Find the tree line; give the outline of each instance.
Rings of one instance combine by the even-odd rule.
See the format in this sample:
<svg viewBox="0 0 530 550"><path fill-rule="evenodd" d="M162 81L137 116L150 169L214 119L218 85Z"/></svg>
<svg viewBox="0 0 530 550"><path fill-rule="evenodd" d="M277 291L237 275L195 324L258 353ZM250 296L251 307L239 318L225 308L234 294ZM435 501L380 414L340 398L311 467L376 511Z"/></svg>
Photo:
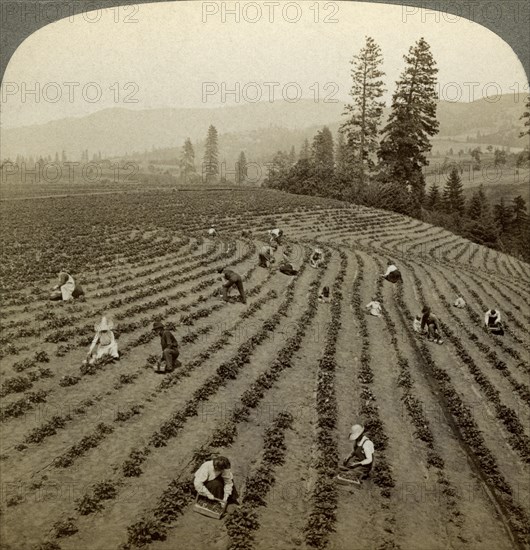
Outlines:
<svg viewBox="0 0 530 550"><path fill-rule="evenodd" d="M421 37L404 56L405 65L394 90L389 117L382 128L384 102L381 98L385 92L382 51L373 38L367 37L364 46L351 62L352 86L350 90L351 102L345 106L344 120L335 139L327 126L319 130L311 142L305 140L296 159L294 152L278 151L271 160L265 186L293 193L323 196L394 211L440 225L475 242L507 251L530 259L524 239L528 238L525 200L519 195L511 204L490 205L482 187L466 202L458 167L451 170L444 189L440 190L436 184L427 190L425 176L432 139L438 132L439 124L436 117L437 95L437 68L429 44ZM530 97L525 106L522 137L530 135ZM494 153L495 166L506 164L507 152L497 149ZM527 148L517 159L517 167L528 165L530 155ZM471 153L473 164L480 166L481 149L476 147Z"/></svg>
<svg viewBox="0 0 530 550"><path fill-rule="evenodd" d="M179 170L178 183L191 184L203 183L207 184L226 183L226 174L222 173L219 157L218 130L211 124L208 129L205 145L205 149L202 163L198 171L195 158L195 152L190 138L186 138L180 156L178 164ZM229 171L234 174L234 181L239 184L244 184L247 178L247 160L244 151L241 150L234 170Z"/></svg>

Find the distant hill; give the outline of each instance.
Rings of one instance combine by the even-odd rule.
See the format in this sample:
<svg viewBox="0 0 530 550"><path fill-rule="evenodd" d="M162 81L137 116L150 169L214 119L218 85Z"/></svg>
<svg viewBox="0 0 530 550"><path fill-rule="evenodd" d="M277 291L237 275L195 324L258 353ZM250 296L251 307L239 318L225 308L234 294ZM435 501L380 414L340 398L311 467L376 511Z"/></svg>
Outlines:
<svg viewBox="0 0 530 550"><path fill-rule="evenodd" d="M229 162L240 150L247 150L250 158L257 161L267 158L278 148L289 149L293 144L298 149L303 139L312 137L318 128L326 124L335 132L342 120L343 104L300 100L294 104L283 101L271 103L265 102L216 108L128 110L124 108L106 109L88 116L62 119L39 125L0 130L3 158L24 155L52 155L65 149L69 158L77 159L83 149L88 149L90 153L101 151L110 156L165 148L168 158L175 155L187 136L200 147L210 124L216 125L221 137L221 153ZM440 128L439 138L523 148L525 143L518 136L521 126L520 117L524 110L525 95L510 94L470 103L439 102L438 113Z"/></svg>

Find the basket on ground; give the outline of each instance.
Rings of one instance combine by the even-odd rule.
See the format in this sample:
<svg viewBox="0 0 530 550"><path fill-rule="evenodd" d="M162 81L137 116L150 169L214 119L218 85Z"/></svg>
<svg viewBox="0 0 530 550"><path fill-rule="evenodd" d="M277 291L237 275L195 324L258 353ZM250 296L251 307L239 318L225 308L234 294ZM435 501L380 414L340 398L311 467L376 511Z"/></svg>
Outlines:
<svg viewBox="0 0 530 550"><path fill-rule="evenodd" d="M214 501L198 494L196 500L194 507L194 511L203 515L216 519L221 519L224 512L224 508L223 504L218 501Z"/></svg>

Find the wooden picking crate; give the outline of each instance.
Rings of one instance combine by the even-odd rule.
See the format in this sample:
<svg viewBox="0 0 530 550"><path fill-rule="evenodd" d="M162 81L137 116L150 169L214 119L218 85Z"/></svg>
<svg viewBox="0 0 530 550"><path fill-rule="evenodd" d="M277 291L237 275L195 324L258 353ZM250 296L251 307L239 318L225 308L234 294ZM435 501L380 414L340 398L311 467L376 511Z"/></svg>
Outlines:
<svg viewBox="0 0 530 550"><path fill-rule="evenodd" d="M203 496L197 495L196 501L194 507L194 511L203 515L216 519L221 519L224 512L224 508L222 504L217 501L213 501Z"/></svg>

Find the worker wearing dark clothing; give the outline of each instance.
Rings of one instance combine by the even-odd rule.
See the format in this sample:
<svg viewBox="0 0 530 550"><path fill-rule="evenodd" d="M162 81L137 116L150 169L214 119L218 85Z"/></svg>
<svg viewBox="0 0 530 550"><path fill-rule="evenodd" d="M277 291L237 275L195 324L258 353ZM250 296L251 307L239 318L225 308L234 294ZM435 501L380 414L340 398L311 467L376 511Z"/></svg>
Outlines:
<svg viewBox="0 0 530 550"><path fill-rule="evenodd" d="M422 332L427 325L428 337L429 340L433 340L440 344L442 343L441 332L440 325L437 317L433 314L428 306L425 306L422 311L421 330Z"/></svg>
<svg viewBox="0 0 530 550"><path fill-rule="evenodd" d="M272 263L274 263L274 249L270 246L263 246L260 251L258 257L259 255L259 266L267 268Z"/></svg>
<svg viewBox="0 0 530 550"><path fill-rule="evenodd" d="M222 273L226 281L223 285L223 299L228 302L228 295L230 287L236 286L239 292L241 300L246 305L246 299L244 290L243 286L242 277L237 273L233 271L228 268L219 268L218 273Z"/></svg>
<svg viewBox="0 0 530 550"><path fill-rule="evenodd" d="M162 349L162 356L156 367L156 372L165 372L166 370L171 371L176 367L177 361L179 354L178 343L175 337L170 330L164 328L163 324L157 320L153 326L153 330L159 335Z"/></svg>

